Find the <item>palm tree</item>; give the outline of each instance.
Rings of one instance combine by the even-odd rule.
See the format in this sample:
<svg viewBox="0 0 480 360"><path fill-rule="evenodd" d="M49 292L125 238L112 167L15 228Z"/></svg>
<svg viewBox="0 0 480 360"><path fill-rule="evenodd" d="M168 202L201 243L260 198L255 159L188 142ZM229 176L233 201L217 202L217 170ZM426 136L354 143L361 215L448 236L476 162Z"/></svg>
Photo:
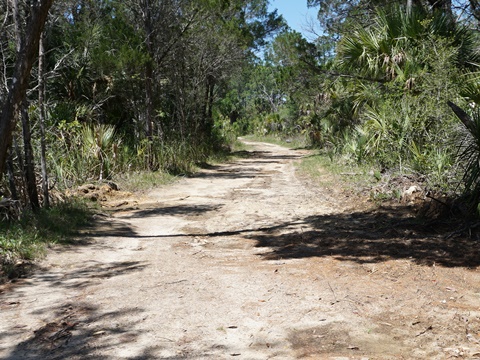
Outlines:
<svg viewBox="0 0 480 360"><path fill-rule="evenodd" d="M437 140L444 139L450 113L446 113L446 102L458 88L458 79L454 76L476 62L477 55L474 49L474 38L472 32L457 23L449 16L440 12L429 13L420 8L412 8L411 11L397 5L386 9L377 10L371 26L365 28L358 26L343 37L337 48L337 66L345 73L357 78L356 85L351 91L355 96L356 107L359 114L360 123L356 128L365 146L365 154L376 161L386 155L385 148L387 147L398 155L398 158L386 157L388 165L400 165L394 162L405 162L414 157L412 150L423 146L434 154ZM380 92L378 101L374 96L374 92L365 90L363 85L376 83L382 85L370 87Z"/></svg>
<svg viewBox="0 0 480 360"><path fill-rule="evenodd" d="M117 145L115 143L115 129L112 125L98 124L91 125L93 126L84 125L81 132L81 137L86 157L93 159L95 163L99 166L99 181L109 177L109 169L110 161L115 157L115 153L113 152Z"/></svg>
<svg viewBox="0 0 480 360"><path fill-rule="evenodd" d="M378 10L371 26L367 28L359 27L342 38L337 49L338 66L345 71L353 71L362 76L378 81L401 81L410 89L415 77L423 71L428 71L428 66L423 58L422 50L431 45L426 40L441 38L448 39L450 46L457 48L457 55L455 60L458 66L468 66L475 61L478 56L475 50L472 32L456 23L447 15L441 12L436 12L429 14L420 8L414 8L408 11L403 7L397 5L384 10Z"/></svg>

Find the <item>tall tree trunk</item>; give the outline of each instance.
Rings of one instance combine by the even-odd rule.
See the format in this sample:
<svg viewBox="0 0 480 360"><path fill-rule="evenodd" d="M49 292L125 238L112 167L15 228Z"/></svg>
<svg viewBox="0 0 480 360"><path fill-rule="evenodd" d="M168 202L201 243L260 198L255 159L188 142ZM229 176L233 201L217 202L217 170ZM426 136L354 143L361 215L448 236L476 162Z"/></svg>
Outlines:
<svg viewBox="0 0 480 360"><path fill-rule="evenodd" d="M44 75L45 71L44 64L44 33L41 34L39 45L38 76L38 85L39 89L38 96L39 118L40 126L40 136L41 158L42 187L43 197L43 206L48 208L50 204L49 198L48 179L46 156L45 124L45 90Z"/></svg>
<svg viewBox="0 0 480 360"><path fill-rule="evenodd" d="M11 153L7 160L7 172L10 190L12 200L17 200L19 199L15 182L14 168L13 164L12 155Z"/></svg>
<svg viewBox="0 0 480 360"><path fill-rule="evenodd" d="M20 109L28 87L28 81L32 67L38 52L39 40L41 34L50 8L54 0L37 0L36 5L32 5L32 13L27 24L25 37L17 57L15 67L11 84L0 115L0 181L2 180L8 155L8 150L11 145L14 126Z"/></svg>
<svg viewBox="0 0 480 360"><path fill-rule="evenodd" d="M21 18L19 5L19 1L17 0L11 0L12 4L12 14L14 22L14 26L16 43L16 51L17 55L19 54L23 45L23 38L21 30L22 23Z"/></svg>
<svg viewBox="0 0 480 360"><path fill-rule="evenodd" d="M30 204L33 210L36 210L40 208L37 188L35 172L34 158L33 153L33 149L31 143L31 132L30 121L28 111L28 102L26 97L23 102L21 113L22 127L23 131L24 151L25 160L24 175L26 180L27 192Z"/></svg>
<svg viewBox="0 0 480 360"><path fill-rule="evenodd" d="M148 166L151 171L153 168L153 148L152 150L154 116L153 95L153 60L154 56L153 45L153 29L151 9L151 4L149 0L142 0L143 14L143 21L147 51L150 58L147 61L145 65L145 110L146 132L146 136L148 140Z"/></svg>
<svg viewBox="0 0 480 360"><path fill-rule="evenodd" d="M205 139L209 138L212 132L213 128L213 103L215 80L214 76L210 75L210 74L206 76L205 87L205 93L204 98L202 120L203 124L202 125L202 129L203 135Z"/></svg>
<svg viewBox="0 0 480 360"><path fill-rule="evenodd" d="M28 102L25 96L22 102L20 114L22 125L24 145L24 151L25 161L21 167L25 180L26 190L30 204L33 210L39 209L38 195L36 187L35 171L34 166L33 152L31 144L31 131L28 110ZM24 37L21 29L23 24L20 13L19 2L18 0L12 0L12 4L14 23L16 42L16 50L17 56L20 56L24 43ZM19 162L21 159L21 155L19 153ZM29 10L25 10L26 14Z"/></svg>
<svg viewBox="0 0 480 360"><path fill-rule="evenodd" d="M25 192L26 186L25 179L23 171L25 167L24 165L23 156L16 137L15 138L14 136L13 141L15 152L17 158L18 166L20 170L20 175L19 179L20 183L21 199L22 203L26 203L27 202L27 198ZM13 149L11 149L11 150L13 154Z"/></svg>
<svg viewBox="0 0 480 360"><path fill-rule="evenodd" d="M145 66L145 90L146 112L146 131L147 139L151 141L153 138L154 108L153 105L153 88L152 83L153 71L153 67L150 60Z"/></svg>

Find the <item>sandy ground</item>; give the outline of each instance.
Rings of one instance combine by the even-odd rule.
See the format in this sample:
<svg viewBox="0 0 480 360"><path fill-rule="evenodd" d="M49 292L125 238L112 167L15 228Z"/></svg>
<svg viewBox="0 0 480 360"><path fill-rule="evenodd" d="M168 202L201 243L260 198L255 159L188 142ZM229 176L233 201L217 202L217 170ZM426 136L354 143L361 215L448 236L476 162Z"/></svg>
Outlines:
<svg viewBox="0 0 480 360"><path fill-rule="evenodd" d="M251 143L253 150L235 162L205 169L195 176L152 191L134 209L118 211L111 217L102 217L75 246L54 248L31 277L0 287L0 359L7 359L330 359L480 359L480 254L478 241L448 237L435 229L420 227L401 206L394 209L369 208L363 201L337 187L311 186L295 174L295 162L309 153L301 150L288 150L271 144Z"/></svg>

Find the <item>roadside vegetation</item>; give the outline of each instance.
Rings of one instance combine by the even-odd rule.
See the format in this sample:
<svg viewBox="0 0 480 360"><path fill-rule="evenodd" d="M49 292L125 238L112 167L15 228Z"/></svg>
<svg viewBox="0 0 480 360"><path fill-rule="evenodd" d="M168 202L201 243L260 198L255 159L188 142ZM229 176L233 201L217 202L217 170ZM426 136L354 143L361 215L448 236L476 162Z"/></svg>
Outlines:
<svg viewBox="0 0 480 360"><path fill-rule="evenodd" d="M15 221L7 221L3 220L0 224L0 282L10 278L21 277L28 268L32 261L42 256L48 247L55 244L70 244L74 237L78 235L78 231L92 224L93 208L85 203L78 200L71 200L59 203L48 209L42 209L34 213L30 211L23 211Z"/></svg>

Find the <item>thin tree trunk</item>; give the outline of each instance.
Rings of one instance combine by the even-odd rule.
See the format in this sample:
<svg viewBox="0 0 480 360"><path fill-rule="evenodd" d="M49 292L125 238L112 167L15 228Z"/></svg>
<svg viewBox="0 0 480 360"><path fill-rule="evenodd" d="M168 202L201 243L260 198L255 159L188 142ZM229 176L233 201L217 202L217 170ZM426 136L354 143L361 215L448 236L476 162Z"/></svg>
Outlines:
<svg viewBox="0 0 480 360"><path fill-rule="evenodd" d="M202 112L203 122L202 126L202 130L204 138L208 139L211 135L213 127L213 103L215 80L212 75L207 75L205 83L205 89L204 102Z"/></svg>
<svg viewBox="0 0 480 360"><path fill-rule="evenodd" d="M18 165L21 175L19 178L20 179L20 183L21 199L22 203L26 203L27 199L25 195L25 191L26 187L25 178L23 175L23 169L25 168L23 158L23 156L16 137L13 140L15 152L17 157Z"/></svg>
<svg viewBox="0 0 480 360"><path fill-rule="evenodd" d="M143 17L146 45L148 54L150 57L145 65L145 103L146 136L148 140L148 167L151 171L153 168L153 150L152 146L153 136L154 113L153 98L153 59L154 55L153 46L153 37L151 5L149 0L143 0Z"/></svg>
<svg viewBox="0 0 480 360"><path fill-rule="evenodd" d="M21 30L21 19L19 5L18 0L11 0L12 4L12 13L14 22L14 26L16 42L16 51L17 55L19 54L23 45L23 38Z"/></svg>
<svg viewBox="0 0 480 360"><path fill-rule="evenodd" d="M38 0L36 6L33 6L32 13L27 24L25 40L22 44L20 51L17 57L15 67L11 84L0 115L0 181L2 180L8 155L8 150L11 145L13 132L16 121L16 117L19 113L24 98L25 98L30 74L33 64L38 53L39 39L43 29L50 8L54 0Z"/></svg>
<svg viewBox="0 0 480 360"><path fill-rule="evenodd" d="M153 91L152 84L153 68L150 59L145 66L145 92L146 110L145 114L146 122L146 136L148 141L147 144L147 160L148 164L147 166L149 170L153 170L154 166L153 145L153 114L154 110L153 103Z"/></svg>
<svg viewBox="0 0 480 360"><path fill-rule="evenodd" d="M18 200L18 194L15 182L14 168L13 163L12 156L11 153L7 160L7 172L10 190L12 200Z"/></svg>
<svg viewBox="0 0 480 360"><path fill-rule="evenodd" d="M149 60L146 65L145 74L145 82L146 118L146 125L147 133L146 131L147 138L150 142L153 138L153 114L154 110L153 103L153 93L152 80L153 72L151 64Z"/></svg>
<svg viewBox="0 0 480 360"><path fill-rule="evenodd" d="M206 133L207 138L210 138L212 134L213 128L213 107L214 95L215 83L215 79L212 75L208 76L208 94L207 111L206 115L207 127L207 135Z"/></svg>
<svg viewBox="0 0 480 360"><path fill-rule="evenodd" d="M44 33L41 34L39 45L38 76L38 88L39 86L38 100L39 114L40 130L41 163L42 182L43 202L44 207L48 208L50 204L49 198L48 179L46 153L45 126L45 92L44 75L45 71L44 64Z"/></svg>
<svg viewBox="0 0 480 360"><path fill-rule="evenodd" d="M25 97L23 104L21 112L21 116L23 133L24 149L25 161L24 173L26 181L27 191L28 196L30 204L33 210L36 210L40 208L37 188L35 172L34 158L33 153L33 149L31 143L31 134L30 121L28 111L28 102Z"/></svg>

